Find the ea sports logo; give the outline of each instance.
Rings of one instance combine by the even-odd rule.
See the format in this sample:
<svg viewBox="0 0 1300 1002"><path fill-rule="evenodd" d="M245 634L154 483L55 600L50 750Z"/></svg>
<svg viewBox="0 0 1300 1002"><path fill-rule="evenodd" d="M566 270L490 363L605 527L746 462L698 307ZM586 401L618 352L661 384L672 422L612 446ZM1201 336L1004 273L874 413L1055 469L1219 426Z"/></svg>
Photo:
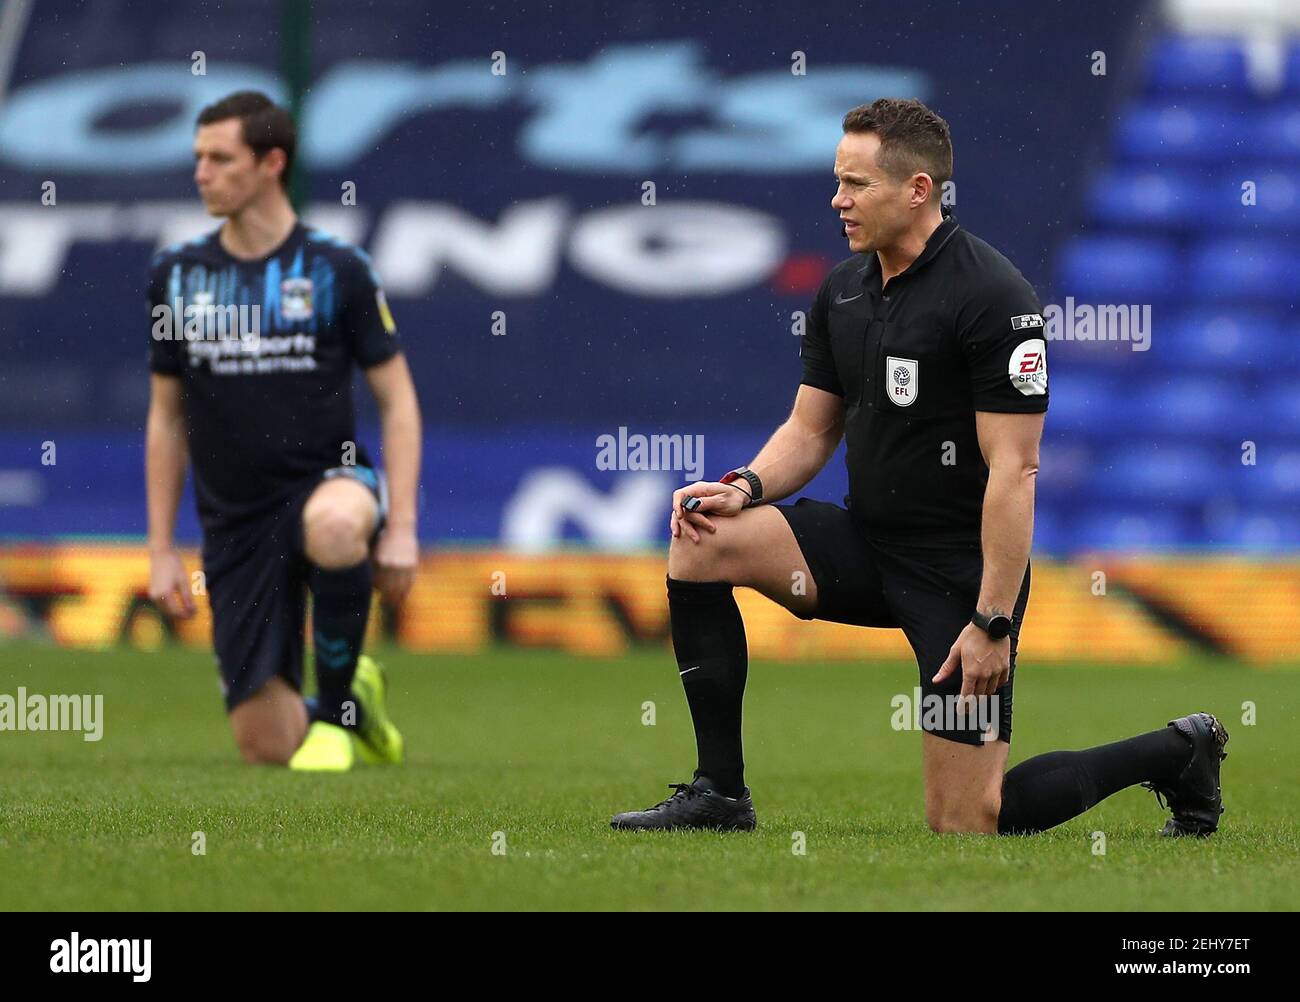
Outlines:
<svg viewBox="0 0 1300 1002"><path fill-rule="evenodd" d="M1047 376L1046 345L1044 339L1029 339L1018 345L1011 354L1008 365L1008 374L1013 385L1022 394L1028 396L1041 396L1047 394Z"/></svg>

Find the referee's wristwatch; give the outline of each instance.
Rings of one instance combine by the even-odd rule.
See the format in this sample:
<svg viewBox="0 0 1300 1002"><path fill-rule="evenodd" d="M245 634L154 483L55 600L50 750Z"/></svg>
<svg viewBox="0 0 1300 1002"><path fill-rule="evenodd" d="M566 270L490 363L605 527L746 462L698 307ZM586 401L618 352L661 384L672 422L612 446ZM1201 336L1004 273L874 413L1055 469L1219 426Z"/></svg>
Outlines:
<svg viewBox="0 0 1300 1002"><path fill-rule="evenodd" d="M992 640L999 641L1009 636L1012 624L1010 618L1004 615L985 616L976 610L972 617L971 622L984 631Z"/></svg>
<svg viewBox="0 0 1300 1002"><path fill-rule="evenodd" d="M749 485L750 489L750 500L748 506L761 504L763 499L763 489L761 480L757 474L747 467L740 467L725 474L719 482L723 484L730 484L743 478Z"/></svg>

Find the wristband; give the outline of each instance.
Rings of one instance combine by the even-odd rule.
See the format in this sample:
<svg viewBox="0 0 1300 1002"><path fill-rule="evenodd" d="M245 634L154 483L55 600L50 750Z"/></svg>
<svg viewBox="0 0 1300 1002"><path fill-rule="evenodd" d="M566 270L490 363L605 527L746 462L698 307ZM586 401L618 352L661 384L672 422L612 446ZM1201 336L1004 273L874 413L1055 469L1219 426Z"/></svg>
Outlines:
<svg viewBox="0 0 1300 1002"><path fill-rule="evenodd" d="M732 485L736 480L743 479L750 485L750 505L762 504L763 499L763 489L761 480L757 474L747 467L740 467L725 474L719 482L725 484Z"/></svg>

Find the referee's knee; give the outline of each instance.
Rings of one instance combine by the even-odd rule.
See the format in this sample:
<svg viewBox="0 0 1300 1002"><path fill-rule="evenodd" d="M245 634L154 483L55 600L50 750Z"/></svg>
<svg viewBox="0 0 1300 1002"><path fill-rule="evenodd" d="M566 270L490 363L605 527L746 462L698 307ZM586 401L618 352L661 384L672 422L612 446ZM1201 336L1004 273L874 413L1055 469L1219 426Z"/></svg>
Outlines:
<svg viewBox="0 0 1300 1002"><path fill-rule="evenodd" d="M723 534L701 531L699 543L692 541L683 534L672 538L669 549L668 564L668 575L675 579L685 581L730 581L730 549Z"/></svg>
<svg viewBox="0 0 1300 1002"><path fill-rule="evenodd" d="M926 816L928 827L937 834L996 834L998 830L998 820L1000 804L997 798L973 797L958 803L927 806Z"/></svg>

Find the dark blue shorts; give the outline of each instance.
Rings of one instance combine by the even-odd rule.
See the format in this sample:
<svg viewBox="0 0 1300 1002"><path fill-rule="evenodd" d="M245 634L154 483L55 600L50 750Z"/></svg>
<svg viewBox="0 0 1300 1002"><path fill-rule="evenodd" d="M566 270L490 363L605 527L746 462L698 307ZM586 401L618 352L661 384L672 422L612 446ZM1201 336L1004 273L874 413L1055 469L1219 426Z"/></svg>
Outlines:
<svg viewBox="0 0 1300 1002"><path fill-rule="evenodd" d="M308 562L305 556L302 526L302 511L314 490L325 480L340 477L357 480L373 492L380 510L375 532L381 531L387 512L387 492L383 474L368 467L352 466L329 469L261 517L203 533L203 565L213 622L213 644L228 712L260 690L272 676L280 676L300 692L302 688Z"/></svg>
<svg viewBox="0 0 1300 1002"><path fill-rule="evenodd" d="M932 548L870 538L845 507L802 497L793 505L774 505L787 520L817 585L818 605L814 614L803 617L861 626L902 629L915 654L920 674L921 704L917 717L922 729L965 744L980 744L994 737L983 725L997 722L996 739L1011 742L1012 698L1018 639L1031 587L1028 567L1012 616L1010 680L996 692L997 702L981 705L980 712L957 717L949 711L962 686L960 669L938 685L931 681L974 612L980 591L983 568L982 554L978 548Z"/></svg>

